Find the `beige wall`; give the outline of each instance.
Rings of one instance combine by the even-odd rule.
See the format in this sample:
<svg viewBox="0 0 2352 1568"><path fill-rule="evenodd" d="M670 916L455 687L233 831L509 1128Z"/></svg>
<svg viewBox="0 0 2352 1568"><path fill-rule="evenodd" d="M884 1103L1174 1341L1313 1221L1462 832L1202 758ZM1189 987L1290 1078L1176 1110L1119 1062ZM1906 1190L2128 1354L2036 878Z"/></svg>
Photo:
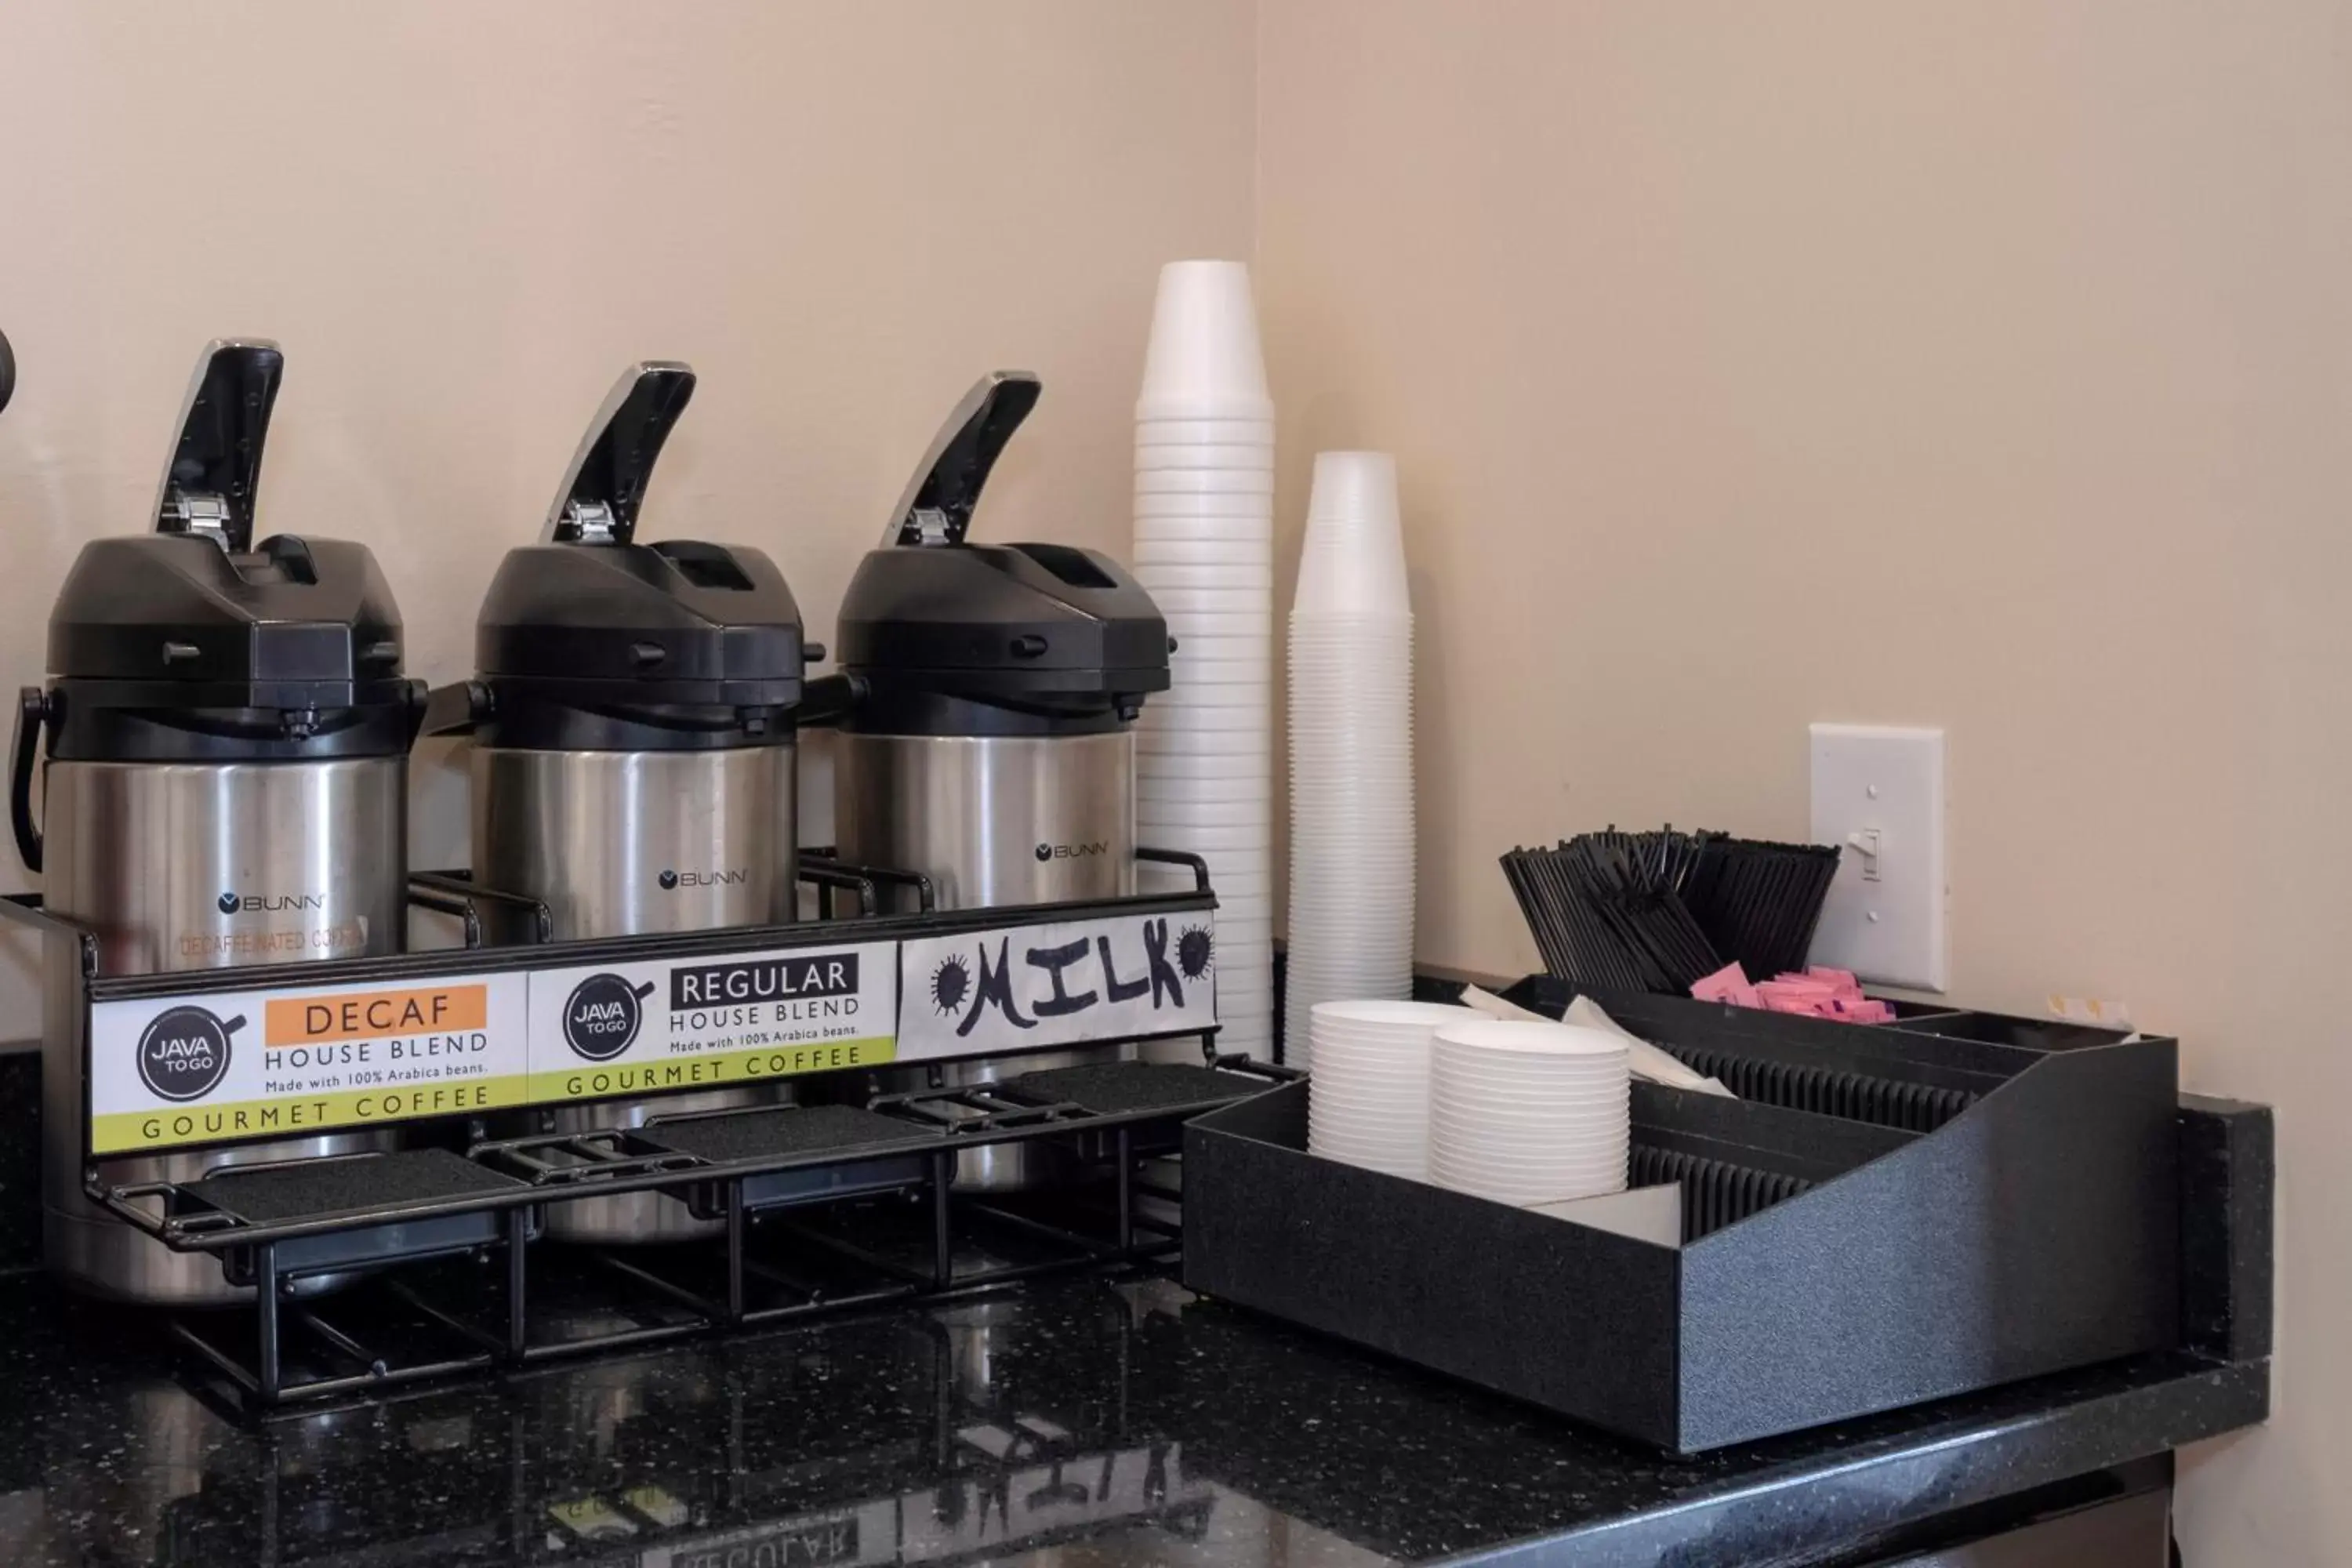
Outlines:
<svg viewBox="0 0 2352 1568"><path fill-rule="evenodd" d="M2321 1564L2352 1556L2352 1497L2334 1473L2352 1437L2344 1205L2352 1146L2333 1126L2352 1079L2327 993L2347 926L2352 736L2352 17L2323 3L1621 5L1373 0L821 4L114 6L16 0L0 8L0 320L19 343L26 384L0 426L0 668L34 678L47 599L80 539L143 524L175 401L198 343L224 330L277 335L291 356L265 492L265 524L370 540L403 595L420 674L460 674L479 587L499 552L532 531L585 416L626 358L687 357L706 377L653 498L657 528L766 543L788 567L817 633L938 415L978 369L1012 362L1043 371L1048 397L1000 477L993 518L1105 545L1126 536L1127 420L1153 269L1171 256L1245 253L1255 226L1293 527L1317 446L1384 445L1402 457L1423 643L1423 953L1502 971L1533 961L1493 861L1502 848L1616 819L1802 833L1808 720L1941 722L1950 729L1955 994L2029 1010L2052 990L2118 1000L2186 1039L2194 1086L2282 1102L2282 1371L2273 1427L2201 1455L2189 1479L2184 1535L2199 1564ZM423 858L456 849L456 797L438 775L420 818Z"/></svg>
<svg viewBox="0 0 2352 1568"><path fill-rule="evenodd" d="M0 21L0 323L17 344L24 384L0 424L0 668L9 685L39 677L48 601L84 538L145 526L180 395L202 342L224 331L278 337L289 355L261 495L265 530L348 534L376 549L406 613L413 671L441 682L470 669L472 617L499 553L532 537L588 416L629 359L682 357L703 374L648 501L648 531L761 544L785 567L816 639L830 641L838 594L940 420L977 374L1009 363L1040 371L1046 395L999 471L981 527L1121 547L1129 532L1130 411L1157 267L1172 255L1246 253L1251 237L1254 9L1247 0L734 3L654 5L555 0L330 6L299 0L198 6L5 0ZM416 829L420 861L463 858L462 780L428 765ZM32 1033L22 963L0 981L1 1037ZM0 879L25 886L11 850Z"/></svg>
<svg viewBox="0 0 2352 1568"><path fill-rule="evenodd" d="M1284 437L1282 515L1295 531L1314 448L1369 444L1400 453L1421 632L1422 952L1430 959L1517 972L1535 958L1494 861L1501 849L1617 820L1802 836L1808 825L1805 726L1812 719L1939 723L1948 728L1954 994L1971 1003L2034 1010L2053 992L2126 1001L2145 1023L2181 1034L2191 1085L2281 1104L2282 1347L2273 1426L2200 1457L2186 1488L2189 1560L2222 1568L2352 1562L2352 1493L2337 1474L2352 1442L2352 1268L2342 1216L2352 1187L2352 1056L2337 995L2352 851L2352 16L2342 5L1732 3L1675 5L1265 0L1260 15L1259 280Z"/></svg>

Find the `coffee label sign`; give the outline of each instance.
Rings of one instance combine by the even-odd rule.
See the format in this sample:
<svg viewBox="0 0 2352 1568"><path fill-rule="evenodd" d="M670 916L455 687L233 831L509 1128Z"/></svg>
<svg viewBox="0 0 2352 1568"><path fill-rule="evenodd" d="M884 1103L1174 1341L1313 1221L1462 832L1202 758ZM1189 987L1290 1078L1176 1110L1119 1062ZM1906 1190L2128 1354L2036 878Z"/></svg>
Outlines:
<svg viewBox="0 0 2352 1568"><path fill-rule="evenodd" d="M733 1087L843 1068L883 1065L893 1059L897 1018L897 943L883 942L736 954L679 961L551 970L530 974L531 1100L555 1101Z"/></svg>
<svg viewBox="0 0 2352 1568"><path fill-rule="evenodd" d="M903 944L904 998L898 1056L907 1060L982 1055L1209 1027L1215 1024L1213 924L1209 910L1184 913L1110 917L908 941Z"/></svg>
<svg viewBox="0 0 2352 1568"><path fill-rule="evenodd" d="M89 1034L90 1150L97 1156L187 1147L563 1102L734 1087L900 1061L965 1058L1211 1027L1215 1020L1213 920L1207 912L1118 916L910 941L866 942L653 962L436 976L370 986L315 986L93 1004Z"/></svg>
<svg viewBox="0 0 2352 1568"><path fill-rule="evenodd" d="M527 1079L526 978L520 974L462 975L395 988L323 987L250 993L215 993L189 1002L102 1003L92 1007L90 1038L91 1149L100 1154L194 1145L268 1135L300 1136L322 1131L452 1114L478 1113L524 1103Z"/></svg>

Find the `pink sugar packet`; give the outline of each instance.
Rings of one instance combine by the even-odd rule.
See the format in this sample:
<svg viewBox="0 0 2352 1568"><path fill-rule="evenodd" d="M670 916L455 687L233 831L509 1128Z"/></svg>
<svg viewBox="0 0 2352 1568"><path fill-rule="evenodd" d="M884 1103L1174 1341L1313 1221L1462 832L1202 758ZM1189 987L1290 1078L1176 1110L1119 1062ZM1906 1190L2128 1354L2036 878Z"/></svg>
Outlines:
<svg viewBox="0 0 2352 1568"><path fill-rule="evenodd" d="M1839 997L1833 990L1815 983L1795 982L1784 978L1759 983L1754 988L1764 1008L1774 1011L1800 1015L1829 1016Z"/></svg>
<svg viewBox="0 0 2352 1568"><path fill-rule="evenodd" d="M1750 983L1737 961L1693 984L1690 994L1696 999L1788 1014L1863 1024L1893 1023L1895 1015L1891 1005L1864 995L1853 973L1826 966L1811 966L1804 973L1787 973L1769 980Z"/></svg>
<svg viewBox="0 0 2352 1568"><path fill-rule="evenodd" d="M1691 994L1696 999L1751 1008L1763 1006L1756 986L1750 984L1739 963L1735 961L1719 970L1692 984Z"/></svg>

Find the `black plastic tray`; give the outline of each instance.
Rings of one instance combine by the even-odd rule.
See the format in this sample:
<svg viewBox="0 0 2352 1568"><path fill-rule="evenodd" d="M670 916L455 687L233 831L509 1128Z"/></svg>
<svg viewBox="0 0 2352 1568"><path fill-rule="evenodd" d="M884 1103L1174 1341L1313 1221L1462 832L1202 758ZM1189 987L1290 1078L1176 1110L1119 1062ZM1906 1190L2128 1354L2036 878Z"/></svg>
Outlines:
<svg viewBox="0 0 2352 1568"><path fill-rule="evenodd" d="M1306 1152L1309 1084L1296 1084L1191 1122L1185 1131L1185 1282L1193 1287L1678 1452L1694 1452L2178 1343L2180 1330L2177 1042L2070 1029L2058 1038L1974 1014L1875 1028L1767 1015L1680 999L1596 997L1615 1017L1664 1047L1744 1066L1783 1104L1728 1100L1643 1084L1634 1093L1635 1173L1682 1184L1685 1241L1670 1247L1317 1158ZM1959 1089L1962 1097L1928 1131L1870 1115L1902 1095L1828 1095L1823 1086L1848 1081ZM1555 1012L1568 991L1526 1000Z"/></svg>

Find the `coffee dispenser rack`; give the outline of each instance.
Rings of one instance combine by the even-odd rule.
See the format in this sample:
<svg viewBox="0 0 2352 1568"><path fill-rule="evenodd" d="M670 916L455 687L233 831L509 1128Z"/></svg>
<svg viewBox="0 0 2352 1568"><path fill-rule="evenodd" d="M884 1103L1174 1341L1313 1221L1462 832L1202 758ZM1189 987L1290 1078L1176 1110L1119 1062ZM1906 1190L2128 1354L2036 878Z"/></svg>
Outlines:
<svg viewBox="0 0 2352 1568"><path fill-rule="evenodd" d="M0 915L44 932L54 996L69 995L85 1066L81 1136L88 1196L160 1247L216 1258L231 1284L253 1289L250 1355L226 1342L237 1314L186 1314L172 1331L250 1405L266 1408L877 1303L958 1295L1050 1270L1165 1257L1181 1246L1179 1192L1152 1173L1180 1152L1182 1122L1298 1075L1215 1050L1213 890L1197 857L1144 848L1138 857L1191 869L1192 890L966 911L938 910L925 879L804 852L798 871L825 917L788 925L484 947L484 905L543 939L551 925L545 907L450 872L412 875L410 905L457 920L466 945L381 957L126 975L101 973L95 936L19 894L0 901ZM831 1089L832 1103L755 1106L593 1131L494 1136L490 1117L531 1107L591 1105L779 1077ZM615 1253L533 1246L551 1204L655 1191L723 1226L723 1240ZM105 1162L164 1150L190 1152L348 1126L399 1128L407 1148L221 1168L187 1181L110 1182ZM956 1089L866 1089L867 1069L1193 1037L1200 1066L1100 1061ZM1016 1142L1049 1149L1069 1180L1021 1197L958 1193L953 1172L964 1150ZM912 889L917 913L880 914L884 887ZM310 941L289 910L285 941Z"/></svg>

